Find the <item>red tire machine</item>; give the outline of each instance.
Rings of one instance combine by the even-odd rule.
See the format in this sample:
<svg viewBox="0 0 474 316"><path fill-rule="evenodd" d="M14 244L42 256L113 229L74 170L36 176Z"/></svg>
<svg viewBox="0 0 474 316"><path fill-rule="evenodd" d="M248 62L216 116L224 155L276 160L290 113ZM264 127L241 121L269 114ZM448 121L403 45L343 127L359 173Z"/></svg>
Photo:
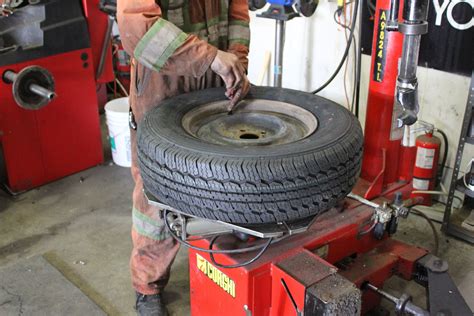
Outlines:
<svg viewBox="0 0 474 316"><path fill-rule="evenodd" d="M5 185L13 193L25 191L101 163L103 159L96 87L101 83L114 80L110 42L104 41L109 28L108 15L99 10L99 0L56 0L15 1L3 0L0 9L0 169L4 169L6 176Z"/></svg>
<svg viewBox="0 0 474 316"><path fill-rule="evenodd" d="M400 131L401 126L415 123L418 109L416 91L416 69L420 35L426 32L427 1L409 0L405 2L406 11L399 7L397 1L378 0L376 9L371 78L365 138L366 142L362 177L347 199L337 207L311 219L303 219L298 222L257 226L243 226L192 218L155 200L148 195L149 202L164 209L164 221L173 237L190 248L189 253L191 309L192 315L242 315L249 316L272 315L351 315L366 314L379 305L382 297L394 303L397 314L422 315L473 315L447 272L447 263L424 249L403 243L391 238L396 231L399 219L408 216L410 207L421 202L421 197L410 199L411 183L399 180L399 158L400 142L390 135ZM395 297L381 290L385 281L394 276L416 281L427 288L427 309L412 304L410 296ZM281 3L270 7L269 13L288 13L288 7L282 8L288 1L268 1ZM276 84L281 83L281 59L276 57ZM282 23L277 23L277 37L282 38ZM398 24L398 10L404 15ZM401 56L400 72L396 64Z"/></svg>

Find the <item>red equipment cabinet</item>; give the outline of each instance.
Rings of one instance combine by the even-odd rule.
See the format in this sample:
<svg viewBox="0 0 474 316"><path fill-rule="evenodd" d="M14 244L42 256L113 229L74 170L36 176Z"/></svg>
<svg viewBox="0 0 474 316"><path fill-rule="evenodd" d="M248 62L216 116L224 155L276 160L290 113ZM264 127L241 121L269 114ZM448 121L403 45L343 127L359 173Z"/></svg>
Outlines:
<svg viewBox="0 0 474 316"><path fill-rule="evenodd" d="M92 66L84 67L83 55L91 56L91 49L85 49L0 68L0 74L8 69L18 72L25 67L31 65L37 65L48 69L56 80L56 90L58 97L42 109L34 111L22 109L14 102L10 85L0 81L0 130L1 134L0 141L2 146L8 180L9 189L14 192L19 192L30 189L96 165L103 162L100 126L97 105L96 88Z"/></svg>
<svg viewBox="0 0 474 316"><path fill-rule="evenodd" d="M436 184L436 180L438 164L441 142L441 140L430 132L423 135L418 136L416 140L416 156L413 173L413 191L425 191L434 190ZM431 196L433 195L420 193L413 193L412 196L419 196L423 197L423 205L432 205Z"/></svg>
<svg viewBox="0 0 474 316"><path fill-rule="evenodd" d="M6 184L12 192L21 192L41 185L96 165L103 161L100 125L98 113L96 86L96 53L101 51L102 45L98 38L104 38L107 15L99 11L98 1L65 0L59 1L43 0L34 5L27 5L18 9L12 16L1 17L0 28L4 27L0 44L6 47L13 45L20 48L15 50L3 49L0 54L0 154L3 158L6 172ZM1 79L5 70L12 70L17 73L26 67L32 65L40 66L50 72L54 78L57 97L46 106L38 110L25 110L15 103L12 93L12 85ZM100 80L107 80L113 77L110 53ZM41 43L31 44L37 38L42 38ZM26 28L29 32L15 32L21 28ZM28 34L37 34L30 38ZM29 18L23 20L24 15Z"/></svg>

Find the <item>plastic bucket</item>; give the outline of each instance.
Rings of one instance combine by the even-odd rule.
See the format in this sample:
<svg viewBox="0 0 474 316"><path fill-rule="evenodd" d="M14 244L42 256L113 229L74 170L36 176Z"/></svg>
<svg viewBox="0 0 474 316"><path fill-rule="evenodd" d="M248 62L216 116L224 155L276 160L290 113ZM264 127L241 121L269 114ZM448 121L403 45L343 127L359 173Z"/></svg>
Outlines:
<svg viewBox="0 0 474 316"><path fill-rule="evenodd" d="M118 98L109 102L105 105L106 121L109 133L109 138L111 146L112 156L114 163L123 167L131 167L131 148L129 122L129 103L128 98Z"/></svg>

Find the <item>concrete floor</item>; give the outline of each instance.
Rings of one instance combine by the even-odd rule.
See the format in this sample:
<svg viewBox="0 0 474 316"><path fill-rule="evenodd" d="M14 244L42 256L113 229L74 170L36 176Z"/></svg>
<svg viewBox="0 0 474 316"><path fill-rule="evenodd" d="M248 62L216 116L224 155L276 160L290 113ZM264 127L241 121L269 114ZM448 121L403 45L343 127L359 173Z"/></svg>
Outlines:
<svg viewBox="0 0 474 316"><path fill-rule="evenodd" d="M0 191L0 268L40 255L59 270L62 274L107 313L111 315L133 315L134 294L130 284L128 268L128 261L131 245L129 232L131 223L131 200L130 195L132 184L128 169L115 166L108 163L14 197ZM451 274L471 306L474 307L474 247L458 240L442 235L440 242L440 256L449 261ZM166 295L172 315L189 315L189 293L186 249L181 249L173 267L172 276ZM415 244L429 248L433 246L431 232L427 224L421 219L411 215L408 220L403 220L397 238ZM415 296L418 303L423 304L424 290L415 284L393 278L384 288L396 294L405 291Z"/></svg>

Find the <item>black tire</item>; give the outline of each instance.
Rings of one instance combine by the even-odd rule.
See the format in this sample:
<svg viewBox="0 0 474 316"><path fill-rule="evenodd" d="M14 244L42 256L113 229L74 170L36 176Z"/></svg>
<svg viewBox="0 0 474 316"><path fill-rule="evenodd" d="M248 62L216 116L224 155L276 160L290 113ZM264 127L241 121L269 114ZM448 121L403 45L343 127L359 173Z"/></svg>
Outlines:
<svg viewBox="0 0 474 316"><path fill-rule="evenodd" d="M270 223L295 220L315 215L333 207L349 193L357 181L360 172L363 138L359 120L343 107L327 99L298 91L265 87L253 87L247 98L275 100L290 103L308 110L318 118L319 126L313 134L302 140L282 145L241 148L207 143L188 134L183 128L181 122L183 115L196 106L224 99L224 91L220 89L210 89L176 97L165 101L147 113L138 129L138 157L145 189L162 202L190 215L233 223L246 224Z"/></svg>

